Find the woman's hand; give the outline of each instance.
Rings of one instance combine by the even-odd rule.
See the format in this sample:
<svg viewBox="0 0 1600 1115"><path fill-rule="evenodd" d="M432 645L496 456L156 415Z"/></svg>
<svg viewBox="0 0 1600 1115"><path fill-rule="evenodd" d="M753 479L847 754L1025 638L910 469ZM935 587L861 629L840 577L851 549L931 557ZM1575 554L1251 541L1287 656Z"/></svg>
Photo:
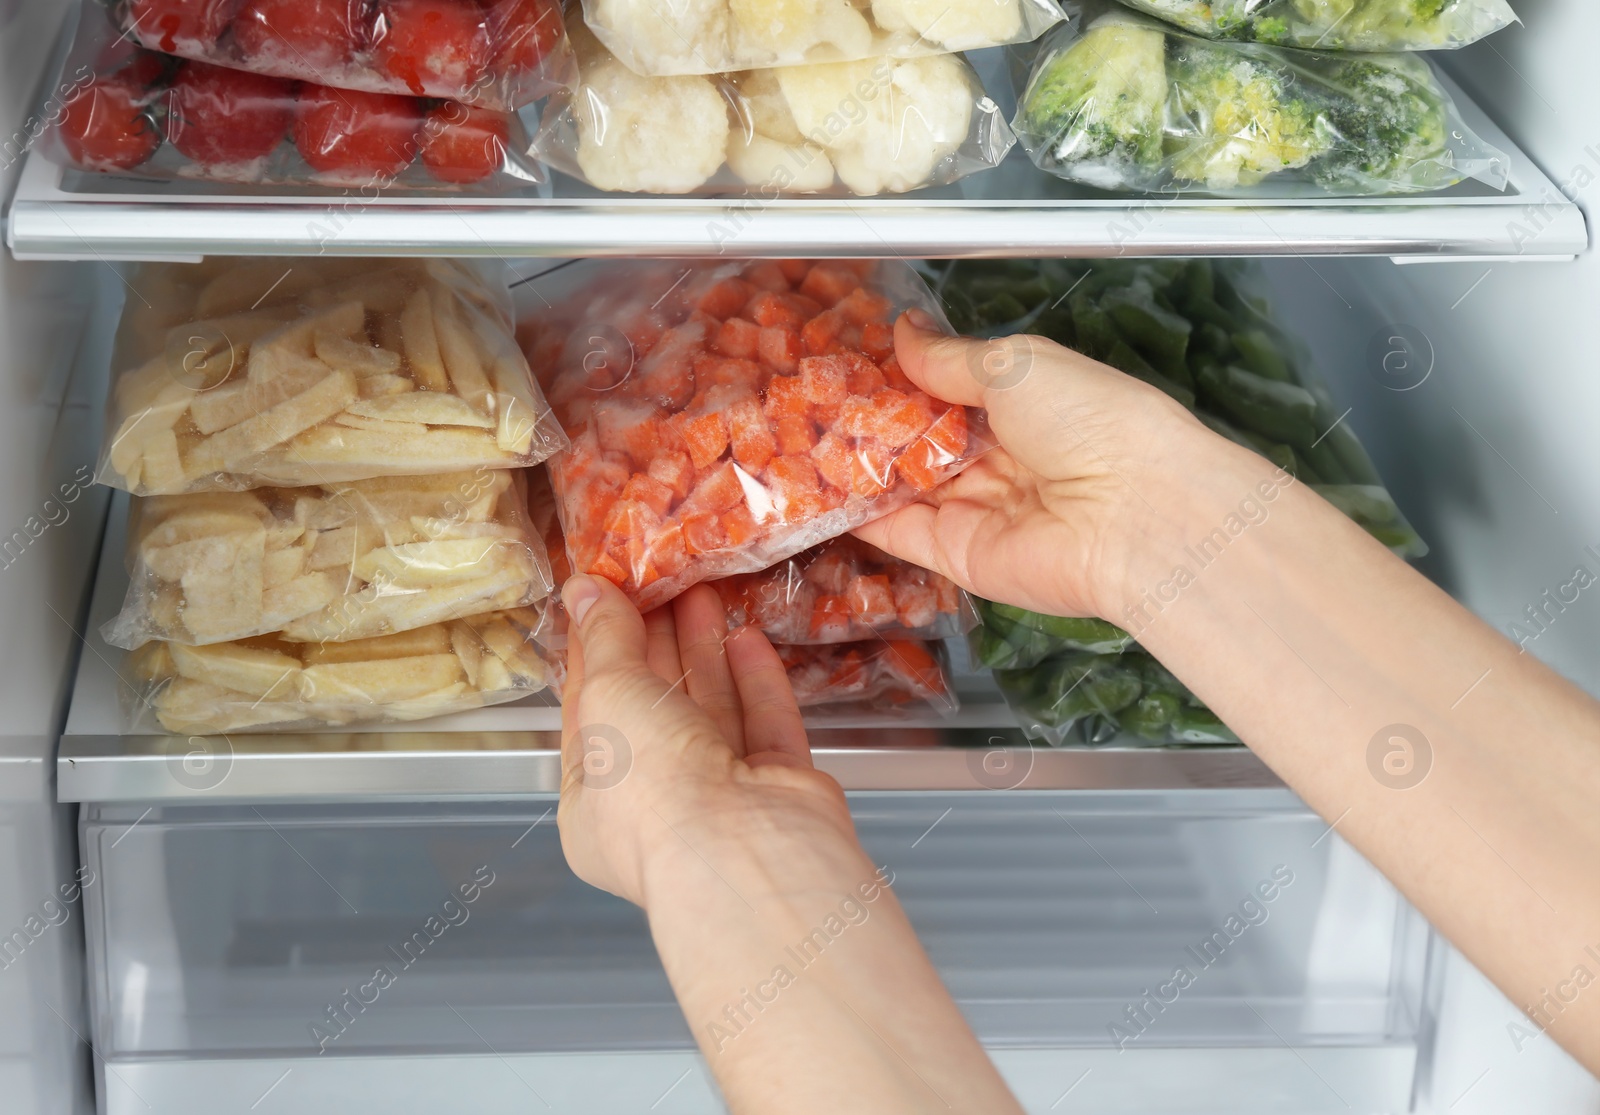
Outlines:
<svg viewBox="0 0 1600 1115"><path fill-rule="evenodd" d="M571 618L567 681L563 694L563 783L558 817L564 851L578 877L649 909L652 885L670 885L675 867L725 841L743 841L775 828L822 842L856 844L844 796L833 778L814 770L799 710L780 659L760 631L744 627L730 635L720 599L708 586L697 586L643 618L617 588L602 579L580 575L566 582L562 598Z"/></svg>
<svg viewBox="0 0 1600 1115"><path fill-rule="evenodd" d="M929 502L914 504L857 529L860 538L890 553L941 573L980 596L1052 615L1096 615L1118 623L1141 589L1170 572L1170 559L1187 543L1182 524L1210 515L1274 471L1270 463L1216 436L1160 390L1041 337L1017 336L988 341L939 334L926 314L911 310L896 323L896 351L902 368L913 381L937 399L984 408L1000 445L931 494Z"/></svg>

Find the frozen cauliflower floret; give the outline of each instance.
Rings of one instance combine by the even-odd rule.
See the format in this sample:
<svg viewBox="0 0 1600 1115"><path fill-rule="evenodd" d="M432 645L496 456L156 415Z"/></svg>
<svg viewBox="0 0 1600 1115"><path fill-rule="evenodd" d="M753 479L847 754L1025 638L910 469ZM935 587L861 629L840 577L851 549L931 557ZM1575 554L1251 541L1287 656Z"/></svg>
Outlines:
<svg viewBox="0 0 1600 1115"><path fill-rule="evenodd" d="M747 136L737 131L731 137L727 153L727 164L739 178L749 185L765 191L816 192L828 189L834 182L835 170L827 155L821 148L809 143L786 144L758 133Z"/></svg>
<svg viewBox="0 0 1600 1115"><path fill-rule="evenodd" d="M776 70L751 70L736 76L734 80L743 119L740 124L747 130L787 145L800 144L804 139L776 77Z"/></svg>
<svg viewBox="0 0 1600 1115"><path fill-rule="evenodd" d="M763 63L856 58L871 53L873 31L865 17L847 0L727 0L732 19L731 33L735 61L742 66Z"/></svg>
<svg viewBox="0 0 1600 1115"><path fill-rule="evenodd" d="M872 0L872 16L881 29L888 32L910 32L952 51L972 50L1013 42L1022 31L1022 12L1018 0Z"/></svg>
<svg viewBox="0 0 1600 1115"><path fill-rule="evenodd" d="M577 163L587 180L600 189L657 193L685 193L703 184L717 172L726 157L729 133L727 104L712 81L698 76L643 78L608 56L585 66L571 105L578 133Z"/></svg>
<svg viewBox="0 0 1600 1115"><path fill-rule="evenodd" d="M925 186L939 163L958 149L967 136L971 123L973 91L959 60L946 54L901 60L882 59L778 69L775 73L801 134L829 151L840 180L855 193L865 195L902 192Z"/></svg>
<svg viewBox="0 0 1600 1115"><path fill-rule="evenodd" d="M700 74L714 72L728 55L730 35L728 0L586 0L585 9L591 28L599 28L599 36L616 55L633 63L640 71L656 74Z"/></svg>

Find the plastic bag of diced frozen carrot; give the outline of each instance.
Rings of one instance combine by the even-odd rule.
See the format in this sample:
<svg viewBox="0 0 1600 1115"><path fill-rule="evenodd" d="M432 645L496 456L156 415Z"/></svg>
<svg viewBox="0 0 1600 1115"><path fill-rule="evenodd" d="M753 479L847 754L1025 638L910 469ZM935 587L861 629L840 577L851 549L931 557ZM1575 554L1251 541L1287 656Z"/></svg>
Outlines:
<svg viewBox="0 0 1600 1115"><path fill-rule="evenodd" d="M959 471L993 445L983 412L935 400L912 385L895 360L892 327L898 312L916 306L943 321L936 301L912 269L900 261L785 261L739 262L592 261L564 266L534 280L533 307L520 329L532 365L573 444L550 460L550 476L573 570L608 577L643 609L655 607L698 581L757 571L909 503Z"/></svg>
<svg viewBox="0 0 1600 1115"><path fill-rule="evenodd" d="M877 715L889 710L911 711L908 707L919 703L945 715L955 712L959 704L949 683L942 644L909 639L891 639L827 645L797 646L780 645L776 647L800 707L839 711L869 711Z"/></svg>
<svg viewBox="0 0 1600 1115"><path fill-rule="evenodd" d="M730 628L747 625L759 627L773 643L800 645L841 643L874 638L939 639L961 634L976 624L978 614L959 588L945 577L893 557L851 536L840 536L756 573L741 574L711 582L722 598Z"/></svg>

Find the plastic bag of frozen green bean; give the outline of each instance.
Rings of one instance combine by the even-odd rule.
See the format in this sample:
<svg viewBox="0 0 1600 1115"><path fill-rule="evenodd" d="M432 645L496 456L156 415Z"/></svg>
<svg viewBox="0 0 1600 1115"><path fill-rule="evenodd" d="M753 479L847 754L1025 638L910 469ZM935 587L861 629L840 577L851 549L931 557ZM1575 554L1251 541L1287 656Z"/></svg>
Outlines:
<svg viewBox="0 0 1600 1115"><path fill-rule="evenodd" d="M1161 388L1219 433L1273 461L1315 490L1401 557L1419 557L1428 549L1395 504L1360 442L1344 423L1303 345L1276 325L1249 264L1202 260L1048 261L966 261L938 266L931 277L956 331L985 337L1026 331L1056 340ZM1099 743L1121 729L1154 742L1226 742L1233 736L1120 628L1099 619L1050 617L997 603L977 601L981 624L968 634L974 661L993 670L1030 735L1058 744L1072 736Z"/></svg>

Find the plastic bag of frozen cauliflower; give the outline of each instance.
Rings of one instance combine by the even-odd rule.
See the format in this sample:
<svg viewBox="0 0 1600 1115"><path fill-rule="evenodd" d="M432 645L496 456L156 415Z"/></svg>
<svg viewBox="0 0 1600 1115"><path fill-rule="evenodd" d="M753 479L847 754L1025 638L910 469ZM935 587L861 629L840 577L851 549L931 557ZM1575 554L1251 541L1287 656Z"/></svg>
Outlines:
<svg viewBox="0 0 1600 1115"><path fill-rule="evenodd" d="M846 191L861 195L898 193L949 182L998 164L1015 141L1009 127L960 56L944 55L787 67L708 76L641 77L629 70L578 24L571 33L582 71L581 83L570 96L551 100L533 151L544 162L604 190L668 194L744 190L765 196Z"/></svg>
<svg viewBox="0 0 1600 1115"><path fill-rule="evenodd" d="M976 49L1028 41L1040 35L1064 18L1056 0L583 0L584 20L618 58L637 73L654 76L721 73L804 64L862 60L879 57L908 57Z"/></svg>

